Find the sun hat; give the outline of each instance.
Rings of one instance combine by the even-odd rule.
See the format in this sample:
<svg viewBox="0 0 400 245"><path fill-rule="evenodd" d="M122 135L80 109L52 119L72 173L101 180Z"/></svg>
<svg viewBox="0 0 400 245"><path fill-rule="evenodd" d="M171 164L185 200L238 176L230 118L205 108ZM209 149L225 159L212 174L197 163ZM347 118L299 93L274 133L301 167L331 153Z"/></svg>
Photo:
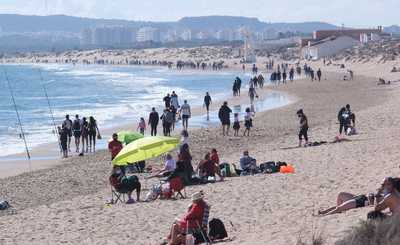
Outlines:
<svg viewBox="0 0 400 245"><path fill-rule="evenodd" d="M192 201L197 201L203 198L203 193L201 192L197 192L193 194L191 198L192 198Z"/></svg>

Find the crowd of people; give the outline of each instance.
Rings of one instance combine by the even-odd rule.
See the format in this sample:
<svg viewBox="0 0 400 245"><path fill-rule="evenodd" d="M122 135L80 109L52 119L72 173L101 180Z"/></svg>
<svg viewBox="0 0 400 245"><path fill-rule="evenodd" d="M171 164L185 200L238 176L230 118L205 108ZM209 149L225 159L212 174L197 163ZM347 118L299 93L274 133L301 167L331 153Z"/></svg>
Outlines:
<svg viewBox="0 0 400 245"><path fill-rule="evenodd" d="M86 153L95 152L96 148L96 140L101 139L101 135L98 127L97 122L93 116L89 116L89 120L85 117L80 119L79 115L75 115L74 121L71 120L69 115L66 115L64 120L61 126L58 126L59 142L63 157L63 158L67 158L71 150L71 145L72 137L74 137L75 148L75 152L82 156Z"/></svg>

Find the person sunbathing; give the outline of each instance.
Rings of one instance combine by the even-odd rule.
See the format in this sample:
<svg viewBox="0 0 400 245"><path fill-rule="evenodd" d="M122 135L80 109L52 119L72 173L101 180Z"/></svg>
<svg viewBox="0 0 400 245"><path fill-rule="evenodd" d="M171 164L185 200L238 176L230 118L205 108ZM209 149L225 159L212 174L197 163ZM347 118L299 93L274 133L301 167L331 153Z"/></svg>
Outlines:
<svg viewBox="0 0 400 245"><path fill-rule="evenodd" d="M126 176L125 173L124 169L120 167L114 166L112 170L111 174L109 178L110 184L114 187L117 192L121 193L125 193L128 195L128 199L127 204L131 204L136 202L135 201L132 197L132 193L135 189L136 191L137 197L137 201L140 201L140 197L141 185L137 176L133 175L129 176Z"/></svg>
<svg viewBox="0 0 400 245"><path fill-rule="evenodd" d="M147 177L147 179L154 178L159 177L157 178L167 177L171 175L176 168L176 162L174 158L173 158L171 154L167 154L165 163L164 168L160 170L155 174L151 176Z"/></svg>
<svg viewBox="0 0 400 245"><path fill-rule="evenodd" d="M193 234L199 229L200 229L203 222L204 216L207 215L209 208L208 204L203 200L205 194L202 191L192 194L192 203L189 207L187 213L181 218L176 218L171 228L170 233L168 236L168 245L177 245L184 244L186 239L186 235Z"/></svg>
<svg viewBox="0 0 400 245"><path fill-rule="evenodd" d="M333 207L323 210L318 211L318 215L324 216L329 215L340 213L353 209L364 207L371 205L373 205L374 201L374 195L372 194L367 195L369 196L363 195L355 195L350 193L342 192L338 194L337 201L337 205Z"/></svg>
<svg viewBox="0 0 400 245"><path fill-rule="evenodd" d="M400 181L399 178L394 178L390 177L384 179L381 189L378 191L377 200L374 211L368 213L368 218L371 219L384 218L400 214L400 200L399 185ZM383 211L389 208L390 214L383 213Z"/></svg>

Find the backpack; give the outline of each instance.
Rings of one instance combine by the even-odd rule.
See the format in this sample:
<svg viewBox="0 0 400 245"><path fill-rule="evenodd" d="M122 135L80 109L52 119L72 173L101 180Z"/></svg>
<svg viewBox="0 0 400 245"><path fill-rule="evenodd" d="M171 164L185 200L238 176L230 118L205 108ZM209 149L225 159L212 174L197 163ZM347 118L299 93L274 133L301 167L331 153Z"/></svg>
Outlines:
<svg viewBox="0 0 400 245"><path fill-rule="evenodd" d="M0 203L0 210L5 210L11 207L9 203L7 201L3 200L1 200Z"/></svg>
<svg viewBox="0 0 400 245"><path fill-rule="evenodd" d="M228 235L223 222L219 219L215 218L209 222L209 236L211 239L212 240L219 240L228 237Z"/></svg>
<svg viewBox="0 0 400 245"><path fill-rule="evenodd" d="M280 168L280 166L275 163L276 162L271 161L269 162L268 162L260 164L260 171L264 173L275 173L279 172Z"/></svg>

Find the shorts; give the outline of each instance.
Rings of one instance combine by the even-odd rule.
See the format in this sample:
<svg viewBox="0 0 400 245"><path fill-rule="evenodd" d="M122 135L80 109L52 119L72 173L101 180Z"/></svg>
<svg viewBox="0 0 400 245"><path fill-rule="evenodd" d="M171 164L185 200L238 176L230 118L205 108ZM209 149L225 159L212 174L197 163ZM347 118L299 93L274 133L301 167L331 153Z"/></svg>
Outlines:
<svg viewBox="0 0 400 245"><path fill-rule="evenodd" d="M72 137L72 130L68 130L67 135L68 133L68 137Z"/></svg>
<svg viewBox="0 0 400 245"><path fill-rule="evenodd" d="M182 119L185 120L186 118L186 120L190 118L190 116L188 115L182 115Z"/></svg>
<svg viewBox="0 0 400 245"><path fill-rule="evenodd" d="M240 123L238 122L234 122L233 127L233 129L238 130L240 129Z"/></svg>
<svg viewBox="0 0 400 245"><path fill-rule="evenodd" d="M81 131L73 131L74 137L76 138L80 138L81 136Z"/></svg>
<svg viewBox="0 0 400 245"><path fill-rule="evenodd" d="M230 121L224 121L222 122L221 122L223 126L230 126Z"/></svg>
<svg viewBox="0 0 400 245"><path fill-rule="evenodd" d="M363 195L359 195L361 196L356 196L354 199L356 203L356 208L366 207L365 206L365 204L368 199L367 196Z"/></svg>
<svg viewBox="0 0 400 245"><path fill-rule="evenodd" d="M250 129L252 126L252 121L251 120L247 120L246 119L245 124L246 129Z"/></svg>

